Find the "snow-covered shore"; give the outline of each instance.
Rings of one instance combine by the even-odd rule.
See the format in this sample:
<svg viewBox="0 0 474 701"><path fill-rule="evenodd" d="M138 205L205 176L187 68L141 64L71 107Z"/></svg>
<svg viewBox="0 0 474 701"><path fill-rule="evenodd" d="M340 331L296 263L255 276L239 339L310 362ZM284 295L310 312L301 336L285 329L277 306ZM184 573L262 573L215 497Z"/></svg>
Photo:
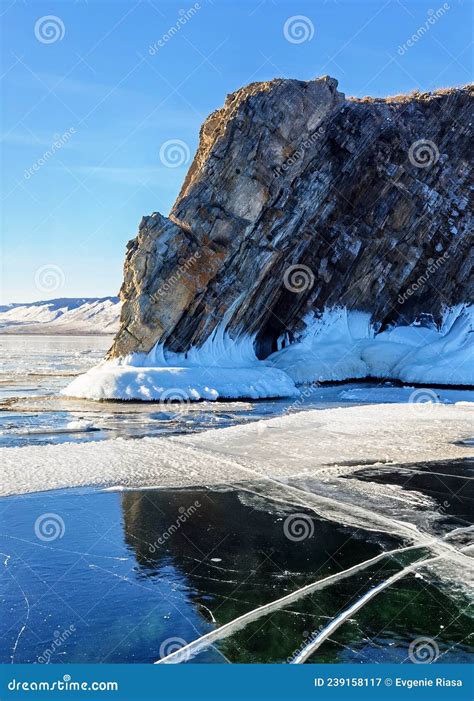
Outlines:
<svg viewBox="0 0 474 701"><path fill-rule="evenodd" d="M297 396L301 385L319 382L367 378L381 378L413 383L459 386L474 384L473 306L460 305L446 312L441 327L412 325L395 327L379 333L372 325L369 314L339 308L328 310L320 317L307 317L305 330L298 339L290 344L284 337L279 340L280 349L264 360L258 360L254 350L254 337L231 338L221 324L203 346L182 354L171 353L158 345L147 354L138 353L122 358L105 361L72 381L62 394L80 398L134 400L171 400L175 401L281 397Z"/></svg>
<svg viewBox="0 0 474 701"><path fill-rule="evenodd" d="M382 469L386 464L409 465L415 463L459 459L469 454L469 447L458 442L472 436L474 413L473 405L465 403L455 405L409 404L374 405L307 411L245 425L174 438L145 438L138 440L115 439L98 443L66 444L2 449L0 457L2 464L1 495L9 495L69 487L92 486L137 488L146 486L179 487L291 478L295 477L324 479L369 463L375 463ZM387 486L388 492L395 488Z"/></svg>

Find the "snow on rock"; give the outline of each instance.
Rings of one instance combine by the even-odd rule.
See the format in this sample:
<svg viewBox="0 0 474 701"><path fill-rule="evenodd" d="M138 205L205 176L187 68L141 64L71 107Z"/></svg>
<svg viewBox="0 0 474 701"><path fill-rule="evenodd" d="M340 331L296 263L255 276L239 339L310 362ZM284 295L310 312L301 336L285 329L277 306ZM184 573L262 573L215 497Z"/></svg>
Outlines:
<svg viewBox="0 0 474 701"><path fill-rule="evenodd" d="M298 384L320 381L342 380L369 377L390 379L419 383L455 385L474 385L473 324L474 306L460 305L446 312L440 330L415 325L395 327L378 334L370 325L370 315L359 312L349 312L343 308L328 310L319 318L310 317L306 319L306 329L299 341L271 355L267 360L274 366L286 372Z"/></svg>
<svg viewBox="0 0 474 701"><path fill-rule="evenodd" d="M289 375L277 369L263 367L233 368L218 368L210 366L194 367L138 367L131 365L122 365L114 361L105 361L101 365L78 377L62 391L63 395L90 399L153 400L184 402L191 400L215 400L220 397L229 399L248 398L254 399L274 397L287 397L299 394Z"/></svg>
<svg viewBox="0 0 474 701"><path fill-rule="evenodd" d="M370 324L370 315L360 312L349 312L343 308L332 310L326 310L318 320L311 315L305 318L306 328L299 341L271 355L267 360L273 366L285 371L298 384L310 383L316 381L334 381L368 377L370 373L368 364L362 358L361 351L368 338L373 338L374 334Z"/></svg>
<svg viewBox="0 0 474 701"><path fill-rule="evenodd" d="M186 354L170 353L158 344L148 354L138 353L122 358L105 361L85 374L78 377L61 392L66 395L93 399L155 400L185 402L191 400L215 400L219 398L247 398L290 397L298 394L295 384L287 374L277 368L270 367L256 358L251 337L233 341L220 326L200 349L193 348Z"/></svg>
<svg viewBox="0 0 474 701"><path fill-rule="evenodd" d="M75 379L62 393L69 396L99 400L103 399L180 401L249 398L287 397L299 394L296 386L308 383L364 378L385 378L417 383L456 385L474 384L474 370L472 340L473 306L460 305L446 312L441 329L416 326L395 327L377 334L371 323L369 314L338 308L325 311L320 318L306 317L306 329L298 341L274 353L265 360L257 360L254 349L254 338L248 336L233 340L225 331L225 323L220 326L202 346L181 354L171 353L158 344L148 353L137 353L121 358L108 360Z"/></svg>

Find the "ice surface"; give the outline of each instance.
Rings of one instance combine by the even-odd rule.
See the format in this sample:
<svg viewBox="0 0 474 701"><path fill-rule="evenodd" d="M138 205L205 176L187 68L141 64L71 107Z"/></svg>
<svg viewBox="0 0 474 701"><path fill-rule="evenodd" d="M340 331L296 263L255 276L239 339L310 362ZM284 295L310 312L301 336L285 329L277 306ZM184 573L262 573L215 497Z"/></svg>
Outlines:
<svg viewBox="0 0 474 701"><path fill-rule="evenodd" d="M203 635L184 646L155 662L155 664L168 664L178 662L184 659L188 660L196 656L200 652L216 642L227 638L259 619L283 608L314 592L324 589L372 566L390 556L411 550L417 546L408 546L385 552L347 569L328 576L304 586L284 596L251 610L236 618Z"/></svg>
<svg viewBox="0 0 474 701"><path fill-rule="evenodd" d="M455 459L468 455L470 447L459 442L472 434L474 410L468 405L434 405L390 404L307 411L254 423L173 438L114 439L97 443L66 443L54 445L5 448L0 450L2 469L1 494L16 494L57 488L92 485L137 487L144 486L192 486L264 480L270 490L276 486L268 478L316 478L328 497L320 508L329 509L339 494L348 501L348 512L343 518L355 517L355 500L372 508L376 502L390 513L393 496L402 498L415 511L421 502L391 485L367 486L366 498L350 485L351 480L338 479L334 488L328 481L361 465L377 463L382 471L385 466ZM314 495L307 494L313 507ZM402 503L397 497L395 505Z"/></svg>
<svg viewBox="0 0 474 701"><path fill-rule="evenodd" d="M442 559L446 554L422 560L419 562L407 566L369 590L346 609L341 612L311 639L295 657L291 663L298 664L303 663L312 656L325 640L329 638L336 630L372 599L387 588L391 586L401 579L414 572L418 569L429 565Z"/></svg>
<svg viewBox="0 0 474 701"><path fill-rule="evenodd" d="M362 378L387 378L406 382L451 385L474 385L474 358L472 342L474 307L465 304L446 311L441 329L423 327L416 325L392 328L377 334L371 323L369 314L340 308L327 310L319 317L307 316L305 330L297 341L285 347L285 339L279 339L279 350L263 361L257 359L254 350L254 337L232 338L225 332L225 321L200 348L193 348L185 354L170 353L161 346L156 346L148 354L138 353L114 361L105 361L71 383L63 392L67 396L92 399L165 400L183 401L204 399L290 397L298 394L297 385Z"/></svg>
<svg viewBox="0 0 474 701"><path fill-rule="evenodd" d="M376 556L335 574L320 579L279 598L249 611L190 642L157 661L155 664L172 664L190 660L216 642L227 638L263 617L285 608L289 605L309 595L333 585L337 586L342 580L352 576L356 573L364 570L383 560L411 550L420 549L419 544L383 552ZM289 662L293 664L299 664L305 662L333 632L351 618L372 599L404 577L414 573L421 568L425 568L444 559L450 559L454 552L442 542L434 543L427 541L424 545L442 553L433 557L425 557L419 561L401 568L399 571L372 587L347 608L342 611L318 632L314 632Z"/></svg>

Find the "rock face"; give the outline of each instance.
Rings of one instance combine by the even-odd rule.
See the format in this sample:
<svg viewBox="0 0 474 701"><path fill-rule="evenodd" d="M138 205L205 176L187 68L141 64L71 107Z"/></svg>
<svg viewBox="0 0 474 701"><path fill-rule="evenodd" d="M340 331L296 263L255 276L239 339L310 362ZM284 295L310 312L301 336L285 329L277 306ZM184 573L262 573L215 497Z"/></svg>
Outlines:
<svg viewBox="0 0 474 701"><path fill-rule="evenodd" d="M470 185L468 160L472 114L472 87L381 99L347 99L337 89L337 80L327 77L307 82L278 79L265 83L254 83L228 96L223 108L211 114L202 126L199 147L169 218L156 213L142 219L137 237L128 244L121 298L123 302L121 326L108 357L149 350L158 342L177 353L202 344L223 320L231 337L254 333L257 356L263 359L277 349L277 340L285 335L290 342L302 328L304 315L337 305L370 313L374 323L384 329L390 323L408 324L428 313L438 322L444 307L467 301L472 295L472 262L469 255L470 220L467 194Z"/></svg>

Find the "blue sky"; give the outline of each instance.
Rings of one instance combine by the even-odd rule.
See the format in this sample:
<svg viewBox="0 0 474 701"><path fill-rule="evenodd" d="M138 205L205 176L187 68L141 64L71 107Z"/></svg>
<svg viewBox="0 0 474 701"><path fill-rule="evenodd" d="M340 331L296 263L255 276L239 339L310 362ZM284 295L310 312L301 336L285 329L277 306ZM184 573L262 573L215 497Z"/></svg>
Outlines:
<svg viewBox="0 0 474 701"><path fill-rule="evenodd" d="M135 236L141 216L156 211L168 214L197 145L200 124L211 111L221 106L227 94L249 82L280 77L307 79L329 74L339 79L339 89L348 95L389 95L412 90L464 84L472 80L472 5L469 0L336 0L201 0L196 4L191 0L72 0L64 1L2 0L2 12L2 303L69 296L115 295L119 289L126 241ZM411 47L405 44L427 21L429 27ZM174 152L165 145L177 139L179 143Z"/></svg>

